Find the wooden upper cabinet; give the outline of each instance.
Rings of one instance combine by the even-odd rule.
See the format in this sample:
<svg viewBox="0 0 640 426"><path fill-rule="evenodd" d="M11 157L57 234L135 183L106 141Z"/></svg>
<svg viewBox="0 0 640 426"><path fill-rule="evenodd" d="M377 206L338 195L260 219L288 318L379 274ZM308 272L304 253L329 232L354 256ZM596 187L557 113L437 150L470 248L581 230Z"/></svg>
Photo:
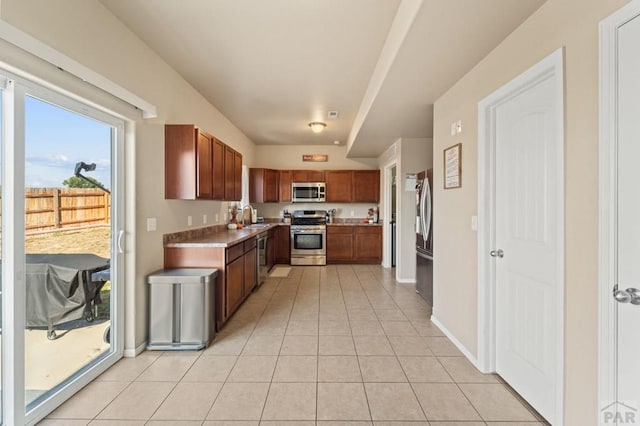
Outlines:
<svg viewBox="0 0 640 426"><path fill-rule="evenodd" d="M353 172L353 194L352 201L364 203L366 202L379 203L380 199L380 174L379 170L357 170Z"/></svg>
<svg viewBox="0 0 640 426"><path fill-rule="evenodd" d="M233 201L240 201L242 198L242 154L234 150L234 192Z"/></svg>
<svg viewBox="0 0 640 426"><path fill-rule="evenodd" d="M165 125L165 199L179 199L192 200L198 198L211 198L211 171L212 167L211 158L211 138L192 124L185 125Z"/></svg>
<svg viewBox="0 0 640 426"><path fill-rule="evenodd" d="M276 170L259 168L251 168L249 178L249 198L251 203L278 202L279 187L278 184L278 171Z"/></svg>
<svg viewBox="0 0 640 426"><path fill-rule="evenodd" d="M279 184L279 191L278 202L291 202L292 180L292 170L279 170L279 178L278 176Z"/></svg>
<svg viewBox="0 0 640 426"><path fill-rule="evenodd" d="M235 195L234 179L235 179L234 167L235 159L235 151L230 147L225 145L224 158L224 201L231 201L234 199Z"/></svg>
<svg viewBox="0 0 640 426"><path fill-rule="evenodd" d="M213 180L212 167L212 137L202 132L198 132L197 137L196 171L197 181L196 194L196 198L201 199L212 199L212 184Z"/></svg>
<svg viewBox="0 0 640 426"><path fill-rule="evenodd" d="M352 171L346 170L333 170L325 172L326 188L326 202L352 202L352 190L353 186L352 181Z"/></svg>
<svg viewBox="0 0 640 426"><path fill-rule="evenodd" d="M215 200L220 200L224 199L225 189L225 172L224 168L225 144L216 138L213 138L212 147L212 166L213 170L212 174L213 178L212 183L212 198Z"/></svg>
<svg viewBox="0 0 640 426"><path fill-rule="evenodd" d="M205 199L237 201L241 199L242 188L241 183L242 155L226 145L221 141L207 133L200 130L193 124L167 124L165 128L165 198L186 200Z"/></svg>
<svg viewBox="0 0 640 426"><path fill-rule="evenodd" d="M325 182L325 172L321 170L292 170L292 182Z"/></svg>

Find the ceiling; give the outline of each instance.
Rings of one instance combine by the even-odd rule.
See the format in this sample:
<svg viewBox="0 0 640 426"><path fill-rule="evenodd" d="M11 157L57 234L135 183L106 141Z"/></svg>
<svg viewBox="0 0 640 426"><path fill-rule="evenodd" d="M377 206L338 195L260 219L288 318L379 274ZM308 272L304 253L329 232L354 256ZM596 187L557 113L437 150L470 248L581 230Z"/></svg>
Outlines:
<svg viewBox="0 0 640 426"><path fill-rule="evenodd" d="M103 4L154 50L255 143L267 145L327 145L337 141L348 146L348 157L377 157L398 138L432 137L433 102L476 64L545 1L540 0L338 0L100 0ZM314 120L328 123L325 132L313 134L307 125ZM338 120L327 120L328 111L339 111Z"/></svg>

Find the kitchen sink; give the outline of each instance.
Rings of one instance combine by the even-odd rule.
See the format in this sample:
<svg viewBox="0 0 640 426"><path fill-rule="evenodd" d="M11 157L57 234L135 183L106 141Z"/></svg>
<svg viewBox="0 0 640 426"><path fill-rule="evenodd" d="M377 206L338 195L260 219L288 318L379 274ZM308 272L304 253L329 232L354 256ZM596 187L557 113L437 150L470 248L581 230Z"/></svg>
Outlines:
<svg viewBox="0 0 640 426"><path fill-rule="evenodd" d="M270 226L270 224L258 223L254 224L253 224L243 227L246 229L262 229Z"/></svg>

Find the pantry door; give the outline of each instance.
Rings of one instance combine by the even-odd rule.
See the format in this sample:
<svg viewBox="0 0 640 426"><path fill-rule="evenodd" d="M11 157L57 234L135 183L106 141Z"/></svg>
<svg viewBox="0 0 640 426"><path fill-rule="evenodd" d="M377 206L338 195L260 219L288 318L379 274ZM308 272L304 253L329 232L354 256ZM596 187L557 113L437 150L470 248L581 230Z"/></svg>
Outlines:
<svg viewBox="0 0 640 426"><path fill-rule="evenodd" d="M640 201L638 190L640 179L640 122L638 113L640 109L640 14L640 1L633 1L601 24L601 63L602 93L601 114L600 231L600 305L601 309L600 350L600 423L609 425L640 424L640 370L637 365L640 358L640 250Z"/></svg>
<svg viewBox="0 0 640 426"><path fill-rule="evenodd" d="M562 422L562 392L564 285L564 150L562 50L558 50L513 80L480 103L480 121L487 124L481 130L483 141L479 157L488 159L481 172L488 180L481 180L481 193L487 191L487 201L478 210L483 213L480 223L484 223L479 250L479 264L485 265L479 302L480 320L484 328L480 330L484 348L489 347L486 370L496 372L545 418L554 425Z"/></svg>

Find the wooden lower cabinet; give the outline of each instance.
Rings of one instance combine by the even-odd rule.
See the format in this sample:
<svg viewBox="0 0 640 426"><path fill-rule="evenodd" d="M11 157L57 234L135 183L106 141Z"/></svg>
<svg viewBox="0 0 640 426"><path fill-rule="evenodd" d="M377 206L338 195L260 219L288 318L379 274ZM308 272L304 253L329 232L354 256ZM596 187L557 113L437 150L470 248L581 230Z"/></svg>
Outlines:
<svg viewBox="0 0 640 426"><path fill-rule="evenodd" d="M243 292L244 294L243 286L244 264L243 257L239 257L226 265L226 290L225 316L228 317L238 308L243 300Z"/></svg>
<svg viewBox="0 0 640 426"><path fill-rule="evenodd" d="M357 262L370 263L381 263L382 259L382 226L354 226L354 260Z"/></svg>
<svg viewBox="0 0 640 426"><path fill-rule="evenodd" d="M382 226L360 225L327 225L327 263L351 263L374 264L382 263Z"/></svg>
<svg viewBox="0 0 640 426"><path fill-rule="evenodd" d="M281 264L290 264L291 257L290 256L290 226L286 225L280 225L275 228L276 234L275 240L276 242L276 263Z"/></svg>
<svg viewBox="0 0 640 426"><path fill-rule="evenodd" d="M349 263L353 257L353 230L351 226L335 226L327 225L327 245L326 249L327 261L329 263Z"/></svg>
<svg viewBox="0 0 640 426"><path fill-rule="evenodd" d="M257 268L256 263L257 251L255 238L251 238L227 248L218 248L200 247L196 248L188 247L181 248L165 247L164 252L164 268L218 268L219 273L215 283L215 304L216 326L218 331L250 294L256 284L257 276Z"/></svg>
<svg viewBox="0 0 640 426"><path fill-rule="evenodd" d="M277 249L276 245L277 243L276 236L276 232L277 226L276 228L272 228L268 230L267 243L267 250L266 255L267 259L267 270L271 270L276 263L276 255Z"/></svg>

